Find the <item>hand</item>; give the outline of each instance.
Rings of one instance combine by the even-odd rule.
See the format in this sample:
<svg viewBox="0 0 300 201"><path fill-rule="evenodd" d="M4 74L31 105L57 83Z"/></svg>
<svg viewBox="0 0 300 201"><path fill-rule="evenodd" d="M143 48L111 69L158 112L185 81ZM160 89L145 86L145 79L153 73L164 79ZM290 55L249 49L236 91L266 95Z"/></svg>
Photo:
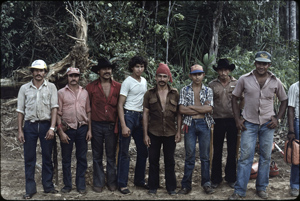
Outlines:
<svg viewBox="0 0 300 201"><path fill-rule="evenodd" d="M63 143L69 144L69 141L70 139L66 133L62 132L61 131L60 137L60 141Z"/></svg>
<svg viewBox="0 0 300 201"><path fill-rule="evenodd" d="M268 128L273 129L277 127L279 122L278 123L278 119L273 116L271 118L271 122L268 124L267 125Z"/></svg>
<svg viewBox="0 0 300 201"><path fill-rule="evenodd" d="M210 103L210 101L208 100L206 100L203 105L209 105Z"/></svg>
<svg viewBox="0 0 300 201"><path fill-rule="evenodd" d="M46 134L45 139L48 140L52 140L54 137L54 131L50 129L49 129L47 133Z"/></svg>
<svg viewBox="0 0 300 201"><path fill-rule="evenodd" d="M290 131L289 131L287 136L289 141L292 141L295 137L295 133Z"/></svg>
<svg viewBox="0 0 300 201"><path fill-rule="evenodd" d="M149 148L151 144L151 141L148 135L144 135L144 144Z"/></svg>
<svg viewBox="0 0 300 201"><path fill-rule="evenodd" d="M123 128L122 126L122 136L125 137L129 137L131 132L131 130L126 126Z"/></svg>
<svg viewBox="0 0 300 201"><path fill-rule="evenodd" d="M86 137L86 140L87 142L91 140L92 139L92 135L91 130L88 130Z"/></svg>
<svg viewBox="0 0 300 201"><path fill-rule="evenodd" d="M243 119L239 119L236 123L236 125L237 129L242 131L247 130L244 124L245 120Z"/></svg>
<svg viewBox="0 0 300 201"><path fill-rule="evenodd" d="M18 132L18 139L20 143L24 143L25 141L23 130L22 130Z"/></svg>
<svg viewBox="0 0 300 201"><path fill-rule="evenodd" d="M175 136L175 142L177 143L181 141L181 133L179 132L177 132Z"/></svg>

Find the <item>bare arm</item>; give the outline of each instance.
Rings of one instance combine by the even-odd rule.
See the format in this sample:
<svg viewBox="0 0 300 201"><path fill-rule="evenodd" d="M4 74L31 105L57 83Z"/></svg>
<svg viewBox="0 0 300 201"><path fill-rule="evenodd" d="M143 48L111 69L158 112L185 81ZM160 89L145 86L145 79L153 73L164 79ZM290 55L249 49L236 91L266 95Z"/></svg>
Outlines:
<svg viewBox="0 0 300 201"><path fill-rule="evenodd" d="M63 130L61 126L59 126L57 131L60 138L60 140L62 143L66 143L69 144L69 142L70 138L68 136ZM62 123L61 116L57 114L57 125L61 125Z"/></svg>
<svg viewBox="0 0 300 201"><path fill-rule="evenodd" d="M232 107L233 113L235 120L237 129L240 130L247 130L245 126L244 127L244 122L245 120L240 118L240 108L238 102L238 97L237 97L233 95L232 96Z"/></svg>
<svg viewBox="0 0 300 201"><path fill-rule="evenodd" d="M51 124L50 128L51 127L55 128L56 122L57 112L57 108L52 108L51 111ZM46 134L45 138L46 140L50 140L54 138L54 131L50 129L49 129L47 133Z"/></svg>
<svg viewBox="0 0 300 201"><path fill-rule="evenodd" d="M150 147L151 143L150 139L148 135L148 129L149 113L149 109L144 107L143 110L143 128L144 144L148 147Z"/></svg>
<svg viewBox="0 0 300 201"><path fill-rule="evenodd" d="M86 137L87 142L88 141L90 141L92 137L91 126L91 112L89 112L87 113L88 119L88 129Z"/></svg>
<svg viewBox="0 0 300 201"><path fill-rule="evenodd" d="M122 130L122 133L123 137L129 137L131 131L130 130L126 125L126 123L124 117L124 104L126 100L127 97L126 97L122 95L119 96L118 107L118 114Z"/></svg>
<svg viewBox="0 0 300 201"><path fill-rule="evenodd" d="M277 127L279 122L278 123L278 119L282 119L285 113L287 106L288 100L284 100L283 102L282 100L279 108L279 111L277 117L278 118L273 117L272 115L271 120L271 122L266 126L269 128L273 129Z"/></svg>
<svg viewBox="0 0 300 201"><path fill-rule="evenodd" d="M23 113L18 112L18 138L19 142L24 143L25 141L23 129L23 125L24 115Z"/></svg>
<svg viewBox="0 0 300 201"><path fill-rule="evenodd" d="M175 142L177 143L181 141L181 132L182 120L182 116L178 111L177 116L177 132L175 136Z"/></svg>

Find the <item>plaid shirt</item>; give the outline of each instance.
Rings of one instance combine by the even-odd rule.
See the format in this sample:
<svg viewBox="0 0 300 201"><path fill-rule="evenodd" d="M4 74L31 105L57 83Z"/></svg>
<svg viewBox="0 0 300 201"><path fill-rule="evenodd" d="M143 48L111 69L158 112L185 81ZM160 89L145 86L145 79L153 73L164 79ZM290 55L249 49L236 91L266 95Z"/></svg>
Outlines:
<svg viewBox="0 0 300 201"><path fill-rule="evenodd" d="M192 88L192 81L190 84L182 88L180 92L180 98L178 104L179 105L184 105L185 107L187 106L194 105L194 92ZM210 103L209 105L213 107L213 92L211 88L207 87L203 84L202 83L202 88L199 95L200 95L200 101L202 105L208 100ZM209 113L206 113L205 115L205 119L209 128L211 128L211 125L215 123L212 117ZM191 126L192 120L192 116L187 115L183 115L183 124L188 125L186 126Z"/></svg>

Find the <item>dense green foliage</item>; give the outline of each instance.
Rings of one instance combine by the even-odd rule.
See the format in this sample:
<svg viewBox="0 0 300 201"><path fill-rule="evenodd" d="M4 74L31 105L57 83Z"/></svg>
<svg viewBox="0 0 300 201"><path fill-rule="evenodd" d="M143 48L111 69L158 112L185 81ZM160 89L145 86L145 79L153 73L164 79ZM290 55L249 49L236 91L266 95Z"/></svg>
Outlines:
<svg viewBox="0 0 300 201"><path fill-rule="evenodd" d="M205 63L204 55L208 53L212 36L212 28L213 14L217 7L218 1L172 1L173 6L169 20L169 28L167 24L169 5L169 1L19 1L7 1L1 4L1 77L9 77L15 69L27 66L35 59L42 58L49 64L59 61L67 55L74 44L74 40L70 38L65 34L76 36L75 27L72 23L72 16L65 10L66 5L74 14L79 15L81 11L88 24L88 41L91 59L95 61L101 56L105 56L119 65L114 77L121 82L124 78L124 72L127 68L129 59L136 54L144 56L149 60L149 67L144 76L149 80L149 87L154 84L154 75L159 62L166 62L167 40L169 45L168 54L168 64L173 74L173 86L179 89L189 82L188 75L189 67L195 63ZM227 57L230 61L236 65L236 69L232 74L237 78L241 75L253 69L254 53L260 50L267 50L273 55L271 71L277 75L287 87L299 79L299 45L298 40L293 42L286 40L285 19L285 7L286 1L226 1L223 8L222 19L219 35L219 52L216 59ZM213 63L205 64L206 74L206 83L217 75L212 68ZM279 22L277 27L274 8L279 5Z"/></svg>

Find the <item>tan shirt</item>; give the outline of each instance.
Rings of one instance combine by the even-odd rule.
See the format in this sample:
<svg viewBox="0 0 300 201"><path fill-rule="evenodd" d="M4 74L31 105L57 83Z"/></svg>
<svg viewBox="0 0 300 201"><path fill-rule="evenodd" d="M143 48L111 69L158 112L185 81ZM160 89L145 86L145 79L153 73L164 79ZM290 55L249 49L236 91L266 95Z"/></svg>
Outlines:
<svg viewBox="0 0 300 201"><path fill-rule="evenodd" d="M18 95L18 99L17 107L16 111L21 113L24 114L24 121L29 120L33 122L41 120L50 120L51 118L51 109L53 108L57 108L58 106L57 90L55 85L45 80L44 81L44 82L40 87L39 89L36 88L31 81L29 83L22 85L19 91Z"/></svg>
<svg viewBox="0 0 300 201"><path fill-rule="evenodd" d="M89 96L87 91L80 86L79 85L79 90L77 96L77 98L75 94L69 87L68 85L58 91L58 100L59 108L57 113L61 116L64 121L72 128L74 129L78 129L78 125L80 126L89 124L88 123L88 118L87 114L92 111L91 110Z"/></svg>
<svg viewBox="0 0 300 201"><path fill-rule="evenodd" d="M234 77L230 76L230 82L224 87L218 78L211 81L208 85L213 91L213 99L214 103L213 116L214 119L225 118L234 118L232 107L231 98L232 100L232 93L237 83L237 81Z"/></svg>
<svg viewBox="0 0 300 201"><path fill-rule="evenodd" d="M287 100L287 96L282 84L280 80L276 78L274 74L268 71L269 76L266 81L264 85L261 90L257 80L252 70L250 73L245 74L240 77L234 90L234 91L231 93L237 97L241 97L244 91L244 98L245 104L244 109L242 113L244 119L252 123L261 125L269 121L274 114L275 116L274 109L274 94L278 97L279 101Z"/></svg>

